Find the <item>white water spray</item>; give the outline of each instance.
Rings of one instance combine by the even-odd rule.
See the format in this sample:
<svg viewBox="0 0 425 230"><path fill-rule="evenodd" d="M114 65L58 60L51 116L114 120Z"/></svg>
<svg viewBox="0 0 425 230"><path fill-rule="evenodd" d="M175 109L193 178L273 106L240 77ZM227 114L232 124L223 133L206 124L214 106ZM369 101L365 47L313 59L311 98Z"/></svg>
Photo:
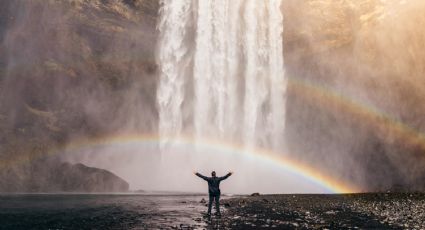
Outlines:
<svg viewBox="0 0 425 230"><path fill-rule="evenodd" d="M180 0L176 1L161 1L162 6L160 10L161 17L159 23L160 36L159 41L159 62L161 66L161 72L157 97L159 116L159 136L178 135L182 130L182 123L183 117L181 107L184 100L184 84L187 78L185 72L188 67L188 47L184 44L187 35L186 26L190 18L191 0Z"/></svg>
<svg viewBox="0 0 425 230"><path fill-rule="evenodd" d="M283 17L281 9L281 0L260 1L256 0L201 0L197 1L183 0L162 0L161 5L159 28L160 32L158 59L161 72L157 96L159 116L159 133L165 143L168 136L177 136L185 133L201 138L219 138L227 141L242 142L248 147L258 146L281 150L284 137L286 80L284 70L282 35L283 31Z"/></svg>

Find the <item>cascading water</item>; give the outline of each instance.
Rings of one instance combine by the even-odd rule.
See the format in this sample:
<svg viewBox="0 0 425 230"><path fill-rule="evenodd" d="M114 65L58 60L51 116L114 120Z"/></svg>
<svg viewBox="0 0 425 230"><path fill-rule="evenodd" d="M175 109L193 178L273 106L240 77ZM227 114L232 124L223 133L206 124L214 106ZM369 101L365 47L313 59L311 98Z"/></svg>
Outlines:
<svg viewBox="0 0 425 230"><path fill-rule="evenodd" d="M186 32L186 26L189 20L191 0L179 0L177 1L166 1L162 2L161 15L159 26L161 32L159 40L160 47L158 56L161 68L161 73L157 97L157 101L159 106L159 135L164 136L172 134L176 135L180 133L182 129L182 119L183 119L181 107L184 99L184 83L186 79L184 72L187 67L187 62L185 57L188 52L188 48L184 43Z"/></svg>
<svg viewBox="0 0 425 230"><path fill-rule="evenodd" d="M260 146L278 150L282 148L285 118L285 100L286 80L284 70L282 41L283 25L283 17L281 9L281 0L260 1L256 0L162 0L161 4L159 28L160 32L158 60L161 69L157 97L159 116L159 133L164 145L170 136L178 136L184 133L200 138L219 138L243 143L248 147Z"/></svg>

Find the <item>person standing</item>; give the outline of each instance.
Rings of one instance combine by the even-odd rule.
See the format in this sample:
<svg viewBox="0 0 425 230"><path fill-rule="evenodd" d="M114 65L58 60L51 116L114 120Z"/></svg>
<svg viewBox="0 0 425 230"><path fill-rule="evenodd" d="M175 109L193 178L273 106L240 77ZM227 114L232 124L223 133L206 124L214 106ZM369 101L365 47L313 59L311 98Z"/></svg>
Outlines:
<svg viewBox="0 0 425 230"><path fill-rule="evenodd" d="M210 217L211 213L212 204L215 200L216 214L216 215L221 216L219 205L219 201L221 193L219 186L221 181L225 180L226 179L234 173L230 172L224 176L222 177L217 177L215 171L212 171L211 176L212 177L207 177L195 171L195 175L203 179L208 182L209 203L208 204L208 214Z"/></svg>

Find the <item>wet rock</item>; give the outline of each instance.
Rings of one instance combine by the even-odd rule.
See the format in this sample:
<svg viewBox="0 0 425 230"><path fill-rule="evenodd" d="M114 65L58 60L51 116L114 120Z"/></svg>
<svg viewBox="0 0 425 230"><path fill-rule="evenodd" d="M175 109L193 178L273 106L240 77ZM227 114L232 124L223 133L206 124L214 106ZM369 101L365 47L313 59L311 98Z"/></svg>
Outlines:
<svg viewBox="0 0 425 230"><path fill-rule="evenodd" d="M180 224L180 229L192 229L190 225Z"/></svg>
<svg viewBox="0 0 425 230"><path fill-rule="evenodd" d="M417 197L407 194L403 196L392 194L360 194L356 195L330 196L312 195L261 195L261 199L254 197L233 198L226 202L230 204L236 204L227 208L226 213L230 216L227 218L223 218L227 227L240 229L257 227L255 228L266 228L286 229L290 228L311 229L359 229L378 228L382 229L389 228L410 228L421 229L425 224L425 195L422 194Z"/></svg>
<svg viewBox="0 0 425 230"><path fill-rule="evenodd" d="M260 193L256 192L257 193L252 193L251 196L255 197L256 196L260 196Z"/></svg>
<svg viewBox="0 0 425 230"><path fill-rule="evenodd" d="M206 201L203 197L200 202L201 203L206 203Z"/></svg>
<svg viewBox="0 0 425 230"><path fill-rule="evenodd" d="M233 216L233 220L234 219L236 220L240 218L240 216L235 215L237 216Z"/></svg>

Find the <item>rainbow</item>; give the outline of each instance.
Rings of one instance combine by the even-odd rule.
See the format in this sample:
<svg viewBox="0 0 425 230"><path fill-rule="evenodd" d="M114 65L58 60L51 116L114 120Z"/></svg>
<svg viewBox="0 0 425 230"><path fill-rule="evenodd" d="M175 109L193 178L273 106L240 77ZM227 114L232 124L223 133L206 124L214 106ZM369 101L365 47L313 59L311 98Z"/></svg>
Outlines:
<svg viewBox="0 0 425 230"><path fill-rule="evenodd" d="M300 97L307 103L314 105L319 105L329 111L341 111L349 113L362 122L362 123L375 128L373 132L378 132L385 135L393 135L399 138L396 140L410 147L419 148L425 151L425 135L402 122L395 119L371 106L366 105L350 98L346 97L327 87L321 86L321 85L294 78L289 78L288 90Z"/></svg>
<svg viewBox="0 0 425 230"><path fill-rule="evenodd" d="M298 176L322 188L331 193L353 193L361 191L354 186L349 185L328 176L322 173L318 170L310 166L281 155L266 149L256 148L252 148L248 150L242 145L220 141L212 139L195 139L188 136L180 136L166 139L172 142L174 146L181 147L191 147L189 148L200 147L217 152L217 154L236 154L263 164L268 164L290 173L293 175ZM136 144L149 145L159 145L161 140L157 135L147 134L124 134L120 135L108 136L89 139L83 139L71 142L65 145L54 148L42 155L55 155L67 153L73 153L81 150L105 146L123 146ZM23 155L8 161L1 161L0 165L5 168L13 163L22 163L29 162L35 157L30 157Z"/></svg>
<svg viewBox="0 0 425 230"><path fill-rule="evenodd" d="M175 147L191 148L198 147L216 152L219 154L236 154L254 160L263 164L269 164L294 175L299 176L306 180L323 188L330 193L352 193L360 191L353 186L351 186L336 180L303 163L290 159L270 150L257 148L247 150L244 146L231 143L227 143L212 139L196 139L189 136L177 136L179 137L165 138L172 142ZM157 135L145 134L122 134L124 135L109 136L72 142L60 151L55 151L49 154L71 153L80 150L90 148L94 148L103 146L128 145L140 144L145 145L159 145L161 139Z"/></svg>
<svg viewBox="0 0 425 230"><path fill-rule="evenodd" d="M315 105L319 104L323 108L329 111L341 111L349 113L354 117L360 120L371 127L375 127L375 132L390 134L398 137L397 141L400 141L409 146L417 147L425 149L425 135L419 132L405 124L392 118L386 114L370 106L365 105L343 95L329 88L310 82L294 78L289 78L288 83L288 89L289 93L293 93L302 98L305 102ZM201 145L206 148L219 152L232 154L239 154L245 157L253 158L262 162L271 164L300 176L325 188L329 191L337 193L350 193L360 191L356 187L346 184L324 174L310 166L294 160L282 156L269 150L256 148L248 151L240 145L209 139L198 140L188 137L175 137L172 141L182 146L192 146ZM155 144L159 144L160 140L157 135L147 134L123 134L76 141L70 143L64 146L60 146L47 152L47 155L59 154L89 147L136 143ZM0 163L1 167L6 167L12 163L29 161L33 158L25 155L20 155L9 161L3 159Z"/></svg>
<svg viewBox="0 0 425 230"><path fill-rule="evenodd" d="M288 89L289 93L293 93L302 98L306 103L317 104L329 111L341 111L349 113L366 124L375 128L374 132L387 133L397 136L397 141L401 141L409 146L418 147L425 149L425 135L405 124L370 106L365 105L360 102L344 96L330 88L317 84L294 78L288 78ZM182 146L194 146L198 145L225 154L237 154L279 167L279 168L300 176L334 193L351 193L360 191L355 186L349 185L329 176L310 166L286 157L266 149L257 148L248 150L241 145L210 139L195 140L189 136L173 137L172 142ZM97 137L90 139L74 141L64 146L60 146L47 152L48 155L58 154L75 151L90 147L137 143L142 144L159 144L160 140L158 136L150 134L120 134L116 135L101 137ZM23 162L32 160L27 156L18 156L12 162ZM8 161L2 160L0 166L7 166L12 160Z"/></svg>

